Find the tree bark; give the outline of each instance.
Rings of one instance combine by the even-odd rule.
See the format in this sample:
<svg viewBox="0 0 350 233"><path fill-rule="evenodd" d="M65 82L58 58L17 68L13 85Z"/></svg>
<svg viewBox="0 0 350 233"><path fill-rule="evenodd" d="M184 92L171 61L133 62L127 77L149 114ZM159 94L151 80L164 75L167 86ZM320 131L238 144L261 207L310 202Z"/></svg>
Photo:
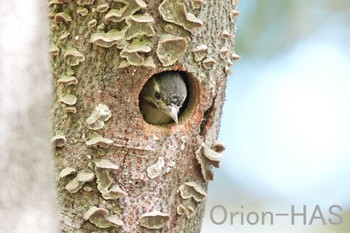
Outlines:
<svg viewBox="0 0 350 233"><path fill-rule="evenodd" d="M239 59L233 51L237 0L216 1L186 0L143 1L139 0L81 0L75 1L51 0L50 6L53 71L55 90L53 142L56 147L56 160L60 210L63 232L199 232L204 211L207 183L214 178L210 166L219 166L222 148L221 144L215 142L218 135L228 73L233 60ZM189 97L186 108L180 117L180 124L150 125L144 121L139 109L139 94L143 86L152 75L167 70L184 71L189 89Z"/></svg>

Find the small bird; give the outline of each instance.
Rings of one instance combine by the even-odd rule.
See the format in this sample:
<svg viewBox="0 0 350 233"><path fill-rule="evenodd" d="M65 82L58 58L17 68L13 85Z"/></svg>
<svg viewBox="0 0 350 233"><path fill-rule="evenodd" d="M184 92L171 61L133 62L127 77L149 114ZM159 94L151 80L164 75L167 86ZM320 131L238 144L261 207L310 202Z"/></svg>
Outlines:
<svg viewBox="0 0 350 233"><path fill-rule="evenodd" d="M179 72L175 71L168 71L155 75L149 79L143 88L139 96L139 107L145 121L150 124L159 125L164 124L168 124L174 121L178 125L178 117L180 110L184 103L186 99L187 95L187 89L186 84L183 78Z"/></svg>

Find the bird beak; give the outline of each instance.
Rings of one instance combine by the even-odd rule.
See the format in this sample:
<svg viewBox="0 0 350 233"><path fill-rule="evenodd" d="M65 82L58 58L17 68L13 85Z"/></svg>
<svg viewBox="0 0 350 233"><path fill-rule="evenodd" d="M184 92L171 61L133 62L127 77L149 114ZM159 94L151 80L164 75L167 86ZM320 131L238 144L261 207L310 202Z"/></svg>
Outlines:
<svg viewBox="0 0 350 233"><path fill-rule="evenodd" d="M174 120L177 125L178 123L178 114L179 110L178 107L171 105L172 106L168 106L168 115Z"/></svg>

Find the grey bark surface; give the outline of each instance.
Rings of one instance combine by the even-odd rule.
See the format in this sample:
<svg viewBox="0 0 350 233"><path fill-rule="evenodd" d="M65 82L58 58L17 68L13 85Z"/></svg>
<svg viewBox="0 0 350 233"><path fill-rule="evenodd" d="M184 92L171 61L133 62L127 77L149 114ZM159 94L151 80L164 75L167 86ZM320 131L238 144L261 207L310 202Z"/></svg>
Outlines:
<svg viewBox="0 0 350 233"><path fill-rule="evenodd" d="M1 176L0 183L0 232L15 233L27 232L31 233L40 232L46 229L53 233L58 232L58 212L56 206L56 186L54 180L54 172L53 153L50 142L51 134L51 122L49 111L52 104L52 84L50 76L50 58L48 52L49 45L47 12L44 1L27 0L29 1L0 1L0 94L0 172Z"/></svg>
<svg viewBox="0 0 350 233"><path fill-rule="evenodd" d="M55 103L53 108L56 149L56 161L61 224L64 232L199 232L204 212L207 183L213 179L211 166L219 166L219 161L210 161L203 154L218 155L212 147L218 135L228 73L233 60L238 56L233 52L237 1L232 0L220 1L142 1L119 1L71 1L51 3L51 32L55 94ZM143 86L152 75L165 70L180 70L187 73L190 90L189 101L178 125L174 124L159 126L147 124L143 119L138 106L138 97ZM97 113L101 106L112 114Z"/></svg>

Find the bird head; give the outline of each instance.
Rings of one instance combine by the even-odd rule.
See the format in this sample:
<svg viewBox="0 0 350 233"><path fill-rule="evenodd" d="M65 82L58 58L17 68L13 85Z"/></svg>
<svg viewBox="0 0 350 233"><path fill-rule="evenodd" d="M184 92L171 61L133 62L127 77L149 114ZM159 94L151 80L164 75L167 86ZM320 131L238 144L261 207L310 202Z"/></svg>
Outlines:
<svg viewBox="0 0 350 233"><path fill-rule="evenodd" d="M168 71L156 75L149 80L145 85L143 89L140 94L140 109L142 114L144 118L148 123L155 124L165 124L169 123L173 120L178 125L178 119L181 107L182 108L187 96L187 89L186 84L179 72L173 71Z"/></svg>

